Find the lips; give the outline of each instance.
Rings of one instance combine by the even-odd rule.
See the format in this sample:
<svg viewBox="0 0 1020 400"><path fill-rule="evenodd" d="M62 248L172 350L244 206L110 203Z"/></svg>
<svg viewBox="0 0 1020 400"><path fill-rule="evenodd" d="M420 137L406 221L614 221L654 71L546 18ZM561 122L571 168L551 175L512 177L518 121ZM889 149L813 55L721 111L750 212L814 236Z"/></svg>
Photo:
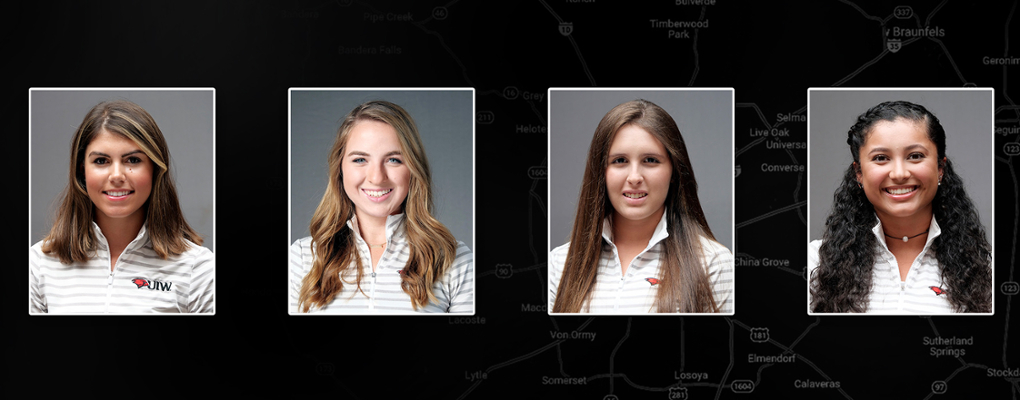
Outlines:
<svg viewBox="0 0 1020 400"><path fill-rule="evenodd" d="M377 189L379 190L361 189L361 190L369 200L375 202L379 202L383 201L388 198L394 189L390 188L391 189Z"/></svg>
<svg viewBox="0 0 1020 400"><path fill-rule="evenodd" d="M624 191L622 194L623 198L627 205L637 207L643 206L647 199L650 194L646 191Z"/></svg>
<svg viewBox="0 0 1020 400"><path fill-rule="evenodd" d="M108 199L113 200L121 200L125 198L129 195L135 192L132 190L109 190L101 192L106 195Z"/></svg>
<svg viewBox="0 0 1020 400"><path fill-rule="evenodd" d="M918 191L919 187L918 185L912 185L910 186L899 186L887 187L880 190L885 194L885 195L893 200L900 201L905 201L912 198Z"/></svg>

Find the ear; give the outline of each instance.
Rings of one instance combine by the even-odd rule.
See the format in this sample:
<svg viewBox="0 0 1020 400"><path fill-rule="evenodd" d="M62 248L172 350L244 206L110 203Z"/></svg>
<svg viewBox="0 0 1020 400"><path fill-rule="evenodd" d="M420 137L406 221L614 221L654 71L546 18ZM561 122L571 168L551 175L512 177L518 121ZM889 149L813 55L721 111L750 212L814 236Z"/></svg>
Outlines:
<svg viewBox="0 0 1020 400"><path fill-rule="evenodd" d="M852 163L852 168L854 169L856 180L859 185L861 185L862 176L862 172L860 166L855 162Z"/></svg>
<svg viewBox="0 0 1020 400"><path fill-rule="evenodd" d="M939 159L938 172L939 182L941 182L943 176L944 168L948 161L947 157L943 157L940 161Z"/></svg>

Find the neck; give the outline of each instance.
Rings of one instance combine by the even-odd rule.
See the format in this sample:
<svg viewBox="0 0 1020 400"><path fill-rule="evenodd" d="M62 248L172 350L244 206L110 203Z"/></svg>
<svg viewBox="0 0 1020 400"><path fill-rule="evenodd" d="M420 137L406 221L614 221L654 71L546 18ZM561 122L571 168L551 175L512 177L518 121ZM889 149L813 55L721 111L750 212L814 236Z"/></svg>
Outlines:
<svg viewBox="0 0 1020 400"><path fill-rule="evenodd" d="M925 212L920 212L910 216L902 217L894 217L878 215L884 232L888 235L899 238L906 236L910 238L920 234L930 227L932 216L932 212L930 208Z"/></svg>
<svg viewBox="0 0 1020 400"><path fill-rule="evenodd" d="M363 240L370 245L376 245L384 243L387 241L386 232L386 224L387 218L380 218L364 215L355 211L357 218L358 227Z"/></svg>
<svg viewBox="0 0 1020 400"><path fill-rule="evenodd" d="M112 249L123 248L136 238L145 220L144 217L145 213L143 208L132 215L124 218L110 218L97 211L95 213L95 221L106 238L109 244Z"/></svg>
<svg viewBox="0 0 1020 400"><path fill-rule="evenodd" d="M639 243L643 246L647 246L664 212L665 208L663 207L647 218L640 220L630 220L622 217L618 213L614 212L612 222L612 226L613 240L618 246L622 243Z"/></svg>
<svg viewBox="0 0 1020 400"><path fill-rule="evenodd" d="M930 208L927 212L918 213L912 216L892 218L885 216L879 215L883 230L886 236L884 237L886 244L890 251L894 252L906 249L914 249L918 251L922 248L927 241L928 235L926 231L930 228L932 216ZM903 236L909 239L905 242L902 240Z"/></svg>

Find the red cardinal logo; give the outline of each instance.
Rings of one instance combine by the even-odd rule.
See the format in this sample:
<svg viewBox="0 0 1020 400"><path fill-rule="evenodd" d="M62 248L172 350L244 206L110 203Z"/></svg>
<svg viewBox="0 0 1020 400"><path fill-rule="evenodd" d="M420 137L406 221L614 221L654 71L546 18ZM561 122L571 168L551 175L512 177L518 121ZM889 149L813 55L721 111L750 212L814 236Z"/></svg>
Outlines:
<svg viewBox="0 0 1020 400"><path fill-rule="evenodd" d="M135 278L131 281L138 286L137 287L137 288L141 288L144 286L149 286L149 282L146 280L142 278Z"/></svg>
<svg viewBox="0 0 1020 400"><path fill-rule="evenodd" d="M659 279L655 278L646 278L645 280L649 282L651 285L652 286L657 285L660 281Z"/></svg>
<svg viewBox="0 0 1020 400"><path fill-rule="evenodd" d="M940 295L942 295L946 293L942 288L935 286L930 286L930 289L934 291L937 296Z"/></svg>

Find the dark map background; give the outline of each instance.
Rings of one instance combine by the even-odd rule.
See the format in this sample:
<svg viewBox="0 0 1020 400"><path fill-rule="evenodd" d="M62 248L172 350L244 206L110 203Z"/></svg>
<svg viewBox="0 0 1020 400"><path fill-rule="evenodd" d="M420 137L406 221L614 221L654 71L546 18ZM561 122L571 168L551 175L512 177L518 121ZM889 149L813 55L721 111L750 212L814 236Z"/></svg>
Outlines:
<svg viewBox="0 0 1020 400"><path fill-rule="evenodd" d="M1016 295L1006 295L1002 282L1015 282L1019 108L1013 100L1019 65L988 65L982 57L1016 59L1017 2L911 1L718 2L712 5L675 5L676 1L524 1L376 2L336 1L102 3L50 2L10 9L6 63L14 68L5 92L16 139L27 140L27 94L30 87L216 87L216 207L217 313L214 317L30 317L25 312L26 269L16 261L5 284L5 329L13 334L5 357L4 397L34 393L56 396L189 396L205 394L348 398L571 398L590 399L891 398L1016 399L1019 377L989 377L989 369L1020 372L1016 336L1009 331ZM805 314L806 173L761 173L760 164L805 164L806 150L767 150L746 133L752 128L789 128L792 141L807 141L806 123L778 121L777 113L806 115L807 87L962 87L966 84L995 88L996 123L995 146L987 155L995 160L995 315L978 317L810 317ZM528 173L548 164L545 133L516 133L517 125L546 125L547 87L735 87L736 99L736 254L740 260L789 260L790 267L737 266L734 317L550 317L526 306L546 304L546 181ZM475 87L477 112L489 112L476 127L476 316L468 319L441 317L289 317L286 312L287 216L287 89L291 87ZM974 337L962 357L932 357L923 337ZM944 37L905 38L895 54L885 46L888 28L941 27ZM669 38L669 28L653 28L651 20L702 21L702 28L688 30L689 38ZM792 363L748 363L748 355L796 355ZM797 381L839 381L839 389L797 389ZM555 332L595 332L595 339L553 339ZM585 385L549 385L547 378L584 378ZM27 163L19 162L7 172L27 178ZM8 248L16 253L42 238L30 238ZM734 381L752 381L754 391L742 394ZM897 4L912 8L904 19L892 15ZM681 379L687 373L706 373L707 379ZM50 199L31 199L31 207L45 206ZM560 34L561 23L572 23L569 35ZM23 141L12 152L25 155Z"/></svg>

